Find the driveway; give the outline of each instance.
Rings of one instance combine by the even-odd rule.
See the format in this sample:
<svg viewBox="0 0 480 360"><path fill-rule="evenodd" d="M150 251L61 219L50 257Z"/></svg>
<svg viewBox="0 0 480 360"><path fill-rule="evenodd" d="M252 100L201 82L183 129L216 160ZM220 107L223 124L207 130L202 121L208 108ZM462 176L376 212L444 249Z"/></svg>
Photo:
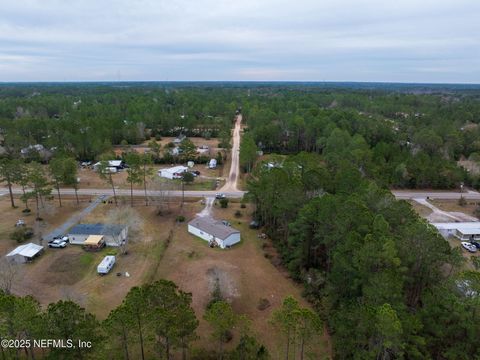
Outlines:
<svg viewBox="0 0 480 360"><path fill-rule="evenodd" d="M68 230L73 226L80 222L83 218L89 214L101 203L109 197L106 195L101 195L94 200L90 205L78 213L73 216L60 226L55 229L47 235L43 236L43 240L47 241L51 240L56 236L60 236L66 234Z"/></svg>

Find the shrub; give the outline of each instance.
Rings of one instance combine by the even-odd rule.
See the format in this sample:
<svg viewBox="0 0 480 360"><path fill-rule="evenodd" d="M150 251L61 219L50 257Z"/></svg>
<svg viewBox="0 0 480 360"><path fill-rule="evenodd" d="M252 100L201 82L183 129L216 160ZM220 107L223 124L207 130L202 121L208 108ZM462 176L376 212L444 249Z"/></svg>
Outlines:
<svg viewBox="0 0 480 360"><path fill-rule="evenodd" d="M228 206L229 200L227 198L224 198L220 199L220 204L221 208L227 208Z"/></svg>
<svg viewBox="0 0 480 360"><path fill-rule="evenodd" d="M471 256L471 261L476 270L479 270L480 268L480 258L475 256Z"/></svg>
<svg viewBox="0 0 480 360"><path fill-rule="evenodd" d="M181 215L180 215L176 217L176 221L180 223L185 221L185 216Z"/></svg>
<svg viewBox="0 0 480 360"><path fill-rule="evenodd" d="M238 218L242 216L242 214L240 210L237 210L234 214L234 216Z"/></svg>
<svg viewBox="0 0 480 360"><path fill-rule="evenodd" d="M21 243L33 237L34 233L32 228L26 227L19 227L12 233L11 233L10 237L11 239L16 241L19 243Z"/></svg>
<svg viewBox="0 0 480 360"><path fill-rule="evenodd" d="M121 139L120 145L125 146L129 145L128 144L128 141L124 139L122 141Z"/></svg>
<svg viewBox="0 0 480 360"><path fill-rule="evenodd" d="M246 207L246 204L242 203L241 203L240 207L243 209L247 208Z"/></svg>
<svg viewBox="0 0 480 360"><path fill-rule="evenodd" d="M162 140L162 138L160 134L156 134L155 136L155 140L160 141Z"/></svg>
<svg viewBox="0 0 480 360"><path fill-rule="evenodd" d="M31 213L31 209L27 208L26 208L22 210L22 213Z"/></svg>
<svg viewBox="0 0 480 360"><path fill-rule="evenodd" d="M463 207L464 206L466 206L467 202L465 198L462 195L458 201L458 204Z"/></svg>

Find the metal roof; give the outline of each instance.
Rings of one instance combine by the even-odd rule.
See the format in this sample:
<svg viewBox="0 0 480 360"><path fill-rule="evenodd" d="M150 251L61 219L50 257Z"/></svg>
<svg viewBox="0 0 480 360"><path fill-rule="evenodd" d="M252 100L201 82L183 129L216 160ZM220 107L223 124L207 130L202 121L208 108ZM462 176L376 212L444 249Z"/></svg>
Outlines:
<svg viewBox="0 0 480 360"><path fill-rule="evenodd" d="M95 224L78 224L72 227L68 232L68 234L89 235L106 235L117 236L125 229L126 225L114 224L104 224L99 223Z"/></svg>
<svg viewBox="0 0 480 360"><path fill-rule="evenodd" d="M240 231L233 228L229 226L224 225L221 221L208 217L199 217L190 221L189 225L193 226L206 233L214 236L219 239L224 240L233 234L240 233Z"/></svg>
<svg viewBox="0 0 480 360"><path fill-rule="evenodd" d="M42 250L43 250L43 246L38 245L33 243L27 243L29 244L21 245L19 246L6 255L8 257L12 256L17 255L17 254L25 257L29 257L29 258L34 256Z"/></svg>

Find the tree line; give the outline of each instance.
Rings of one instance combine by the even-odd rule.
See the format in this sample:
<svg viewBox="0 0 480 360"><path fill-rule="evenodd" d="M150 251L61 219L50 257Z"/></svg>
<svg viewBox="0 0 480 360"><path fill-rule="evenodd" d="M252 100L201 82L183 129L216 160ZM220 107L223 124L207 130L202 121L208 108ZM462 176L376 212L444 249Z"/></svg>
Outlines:
<svg viewBox="0 0 480 360"><path fill-rule="evenodd" d="M257 335L251 328L251 321L244 315L236 313L228 302L222 299L218 299L210 304L203 316L209 327L209 335L214 345L207 349L197 346L199 321L191 305L192 295L179 289L175 283L165 280L160 280L130 289L122 303L110 312L107 318L101 321L73 301L63 300L49 304L44 310L32 296L18 297L0 290L0 340L15 340L24 346L1 346L0 357L6 359L144 359L251 360L266 360L271 359L269 352L257 339ZM271 325L278 330L279 343L286 344L286 358L298 349L301 359L306 359L310 347L314 342L313 337L322 331L322 323L316 314L307 308L302 308L293 297L287 297L279 308L274 311L271 317ZM61 346L36 347L33 340L52 339L61 342ZM237 338L235 346L225 349L226 344L232 340L233 332ZM89 346L79 346L80 342Z"/></svg>
<svg viewBox="0 0 480 360"><path fill-rule="evenodd" d="M434 228L416 214L407 202L395 200L391 193L371 180L348 159L333 161L314 153L300 153L296 155L273 157L273 167L260 162L254 169L248 185L251 199L256 205L256 217L265 227L293 277L304 284L305 294L325 319L334 344L335 359L472 359L480 356L477 336L480 332L480 275L476 272L462 271L463 258L459 250L451 249L449 245Z"/></svg>

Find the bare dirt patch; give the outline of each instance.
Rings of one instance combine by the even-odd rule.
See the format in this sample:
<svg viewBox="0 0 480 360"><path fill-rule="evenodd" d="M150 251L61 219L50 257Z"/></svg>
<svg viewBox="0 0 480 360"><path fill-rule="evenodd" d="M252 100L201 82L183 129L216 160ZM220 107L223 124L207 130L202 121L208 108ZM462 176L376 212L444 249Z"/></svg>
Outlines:
<svg viewBox="0 0 480 360"><path fill-rule="evenodd" d="M212 348L209 336L209 327L203 319L205 308L211 299L212 290L217 278L222 293L231 304L236 312L247 315L252 321L252 328L259 340L266 345L274 358L279 358L277 337L268 322L272 311L280 306L282 300L288 295L293 295L305 306L310 306L301 296L302 287L292 281L281 272L264 256L262 248L262 241L257 238L257 231L248 228L248 223L250 219L251 208L242 209L239 202L231 202L228 209L220 209L217 204L213 208L213 213L216 218L229 220L233 226L242 231L242 242L228 250L214 249L209 248L207 242L188 234L186 225L180 225L176 231L172 242L166 251L157 273L157 278L166 278L174 281L184 290L192 293L192 304L200 321L198 346ZM317 358L321 358L321 354L328 352L328 344L322 340L318 347ZM269 302L270 306L260 311L258 305L262 298ZM235 218L234 214L239 208L242 212L242 218ZM237 343L233 341L229 346L233 346ZM191 217L195 212L191 211Z"/></svg>

